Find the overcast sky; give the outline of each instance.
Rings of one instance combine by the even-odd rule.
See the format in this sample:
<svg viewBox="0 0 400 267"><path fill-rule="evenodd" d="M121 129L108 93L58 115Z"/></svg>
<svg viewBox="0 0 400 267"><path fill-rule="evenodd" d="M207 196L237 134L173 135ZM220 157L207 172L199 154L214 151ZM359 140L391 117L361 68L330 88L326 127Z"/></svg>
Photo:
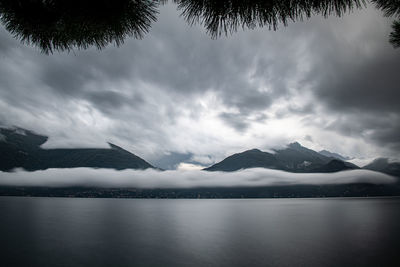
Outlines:
<svg viewBox="0 0 400 267"><path fill-rule="evenodd" d="M107 141L121 146L152 163L163 168L172 168L181 161L208 165L230 154L253 148L265 150L296 141L315 150L325 149L361 159L368 160L380 156L400 158L400 49L394 50L388 41L391 20L383 17L381 12L372 8L356 11L341 18L332 17L325 19L317 16L303 22L292 23L274 32L266 28L253 30L240 31L230 36L213 40L201 26L190 26L181 18L174 3L161 7L158 20L143 40L129 39L120 47L109 46L101 50L93 49L44 55L38 48L25 45L16 40L1 26L0 31L0 122L4 125L14 125L33 130L51 137L44 147L107 147Z"/></svg>

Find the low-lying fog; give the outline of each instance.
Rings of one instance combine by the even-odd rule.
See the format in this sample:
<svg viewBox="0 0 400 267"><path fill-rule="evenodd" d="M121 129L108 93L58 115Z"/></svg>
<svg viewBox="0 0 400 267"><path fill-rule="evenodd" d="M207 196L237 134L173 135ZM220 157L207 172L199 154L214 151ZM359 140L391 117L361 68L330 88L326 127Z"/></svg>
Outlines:
<svg viewBox="0 0 400 267"><path fill-rule="evenodd" d="M287 185L306 184L310 185L329 184L366 183L381 184L387 184L396 182L396 178L385 174L366 170L353 170L334 173L290 173L282 171L259 168L242 170L234 172L210 172L198 170L182 171L184 170L164 171L160 171L151 169L145 170L124 170L120 171L109 169L74 168L72 169L51 169L40 171L30 172L20 169L18 169L13 172L0 172L0 186L39 186L58 187L83 186L113 188L127 187L134 188L182 188L205 187L261 186L276 185Z"/></svg>

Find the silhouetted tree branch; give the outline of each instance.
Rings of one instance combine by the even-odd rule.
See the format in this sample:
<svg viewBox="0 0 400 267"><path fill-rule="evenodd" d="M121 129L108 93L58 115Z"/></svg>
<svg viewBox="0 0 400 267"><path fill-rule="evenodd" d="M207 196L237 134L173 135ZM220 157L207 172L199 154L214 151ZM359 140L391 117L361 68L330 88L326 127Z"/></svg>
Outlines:
<svg viewBox="0 0 400 267"><path fill-rule="evenodd" d="M372 0L376 7L384 12L385 16L399 16L400 14L400 1L398 0Z"/></svg>
<svg viewBox="0 0 400 267"><path fill-rule="evenodd" d="M399 22L398 20L393 22L392 27L393 30L390 35L390 42L395 48L399 48L400 46L400 20Z"/></svg>
<svg viewBox="0 0 400 267"><path fill-rule="evenodd" d="M115 0L111 1L107 0L0 0L0 17L6 29L23 42L39 46L45 53L53 52L53 50L69 50L74 47L86 49L90 46L95 46L100 49L110 43L121 44L127 36L133 36L140 39L150 28L152 22L156 20L157 8L157 2L148 0Z"/></svg>
<svg viewBox="0 0 400 267"><path fill-rule="evenodd" d="M213 37L217 37L222 34L226 34L234 32L239 28L247 28L252 29L256 27L262 27L266 26L270 29L276 30L279 24L287 25L289 21L295 21L302 20L316 14L320 14L325 17L332 15L340 16L344 13L355 8L359 8L366 4L364 0L283 0L280 1L267 0L173 0L178 4L178 8L182 11L182 16L191 24L199 23L205 26L209 34Z"/></svg>
<svg viewBox="0 0 400 267"><path fill-rule="evenodd" d="M400 0L372 0L376 7L377 8L383 11L385 16L390 17L394 16L400 19ZM392 30L393 30L390 35L390 39L389 40L392 45L396 48L400 47L400 22L399 20L395 20L392 25Z"/></svg>
<svg viewBox="0 0 400 267"><path fill-rule="evenodd" d="M0 18L6 29L23 42L39 46L44 53L51 53L55 50L85 49L91 46L95 46L100 49L111 43L119 45L129 36L141 38L148 32L158 13L158 6L167 2L168 0L153 1L149 0L0 0ZM276 30L280 24L285 26L291 21L295 22L316 15L321 15L325 17L332 15L340 16L356 8L363 8L366 4L366 0L172 0L178 7L186 21L192 25L198 23L204 26L214 39L222 34L230 34L241 28L252 29L256 27L267 27ZM395 16L400 17L400 0L371 0L371 2L387 16ZM393 31L390 37L390 41L395 47L399 47L399 22L395 21L393 25Z"/></svg>

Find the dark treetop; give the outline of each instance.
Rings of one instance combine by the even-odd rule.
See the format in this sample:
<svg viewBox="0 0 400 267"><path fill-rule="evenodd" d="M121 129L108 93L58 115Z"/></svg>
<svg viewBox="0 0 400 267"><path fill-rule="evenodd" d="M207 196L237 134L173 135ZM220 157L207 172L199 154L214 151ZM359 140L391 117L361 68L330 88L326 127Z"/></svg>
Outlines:
<svg viewBox="0 0 400 267"><path fill-rule="evenodd" d="M0 20L8 31L23 42L37 46L46 54L55 50L85 49L91 46L95 46L100 49L111 43L121 44L128 35L139 39L150 30L152 23L156 20L159 5L168 2L167 0L152 1L147 0L8 0L0 0ZM174 0L186 21L191 24L201 23L212 37L217 37L222 34L233 33L239 28L267 27L276 31L279 24L287 25L289 21L298 21L318 14L326 17L330 15L341 16L345 13L355 8L360 8L366 5L366 0L282 0L278 1L268 0ZM377 8L383 10L386 16L394 17L398 19L400 15L400 2L396 0L370 0ZM400 44L400 24L397 20L393 22L393 31L390 36L390 42L397 48Z"/></svg>

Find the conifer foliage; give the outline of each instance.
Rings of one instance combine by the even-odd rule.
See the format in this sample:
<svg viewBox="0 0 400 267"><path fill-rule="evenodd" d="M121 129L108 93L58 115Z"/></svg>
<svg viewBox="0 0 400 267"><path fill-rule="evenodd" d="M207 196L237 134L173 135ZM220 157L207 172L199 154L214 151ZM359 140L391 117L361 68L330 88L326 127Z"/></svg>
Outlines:
<svg viewBox="0 0 400 267"><path fill-rule="evenodd" d="M0 20L8 31L23 42L37 46L45 53L51 53L55 50L62 51L75 48L84 49L94 46L100 49L110 44L121 45L127 37L141 38L150 30L152 23L156 21L159 10L159 6L168 2L167 0L23 0L0 0ZM200 24L204 26L211 37L216 38L223 34L231 34L240 29L253 29L257 27L267 27L272 30L277 30L280 25L286 26L290 22L300 21L315 15L321 15L325 17L332 15L341 16L353 9L366 7L366 0L169 0L176 4L183 18L190 24ZM371 0L372 4L383 11L384 15L397 18L393 24L393 31L390 36L390 42L396 47L400 47L400 0Z"/></svg>

